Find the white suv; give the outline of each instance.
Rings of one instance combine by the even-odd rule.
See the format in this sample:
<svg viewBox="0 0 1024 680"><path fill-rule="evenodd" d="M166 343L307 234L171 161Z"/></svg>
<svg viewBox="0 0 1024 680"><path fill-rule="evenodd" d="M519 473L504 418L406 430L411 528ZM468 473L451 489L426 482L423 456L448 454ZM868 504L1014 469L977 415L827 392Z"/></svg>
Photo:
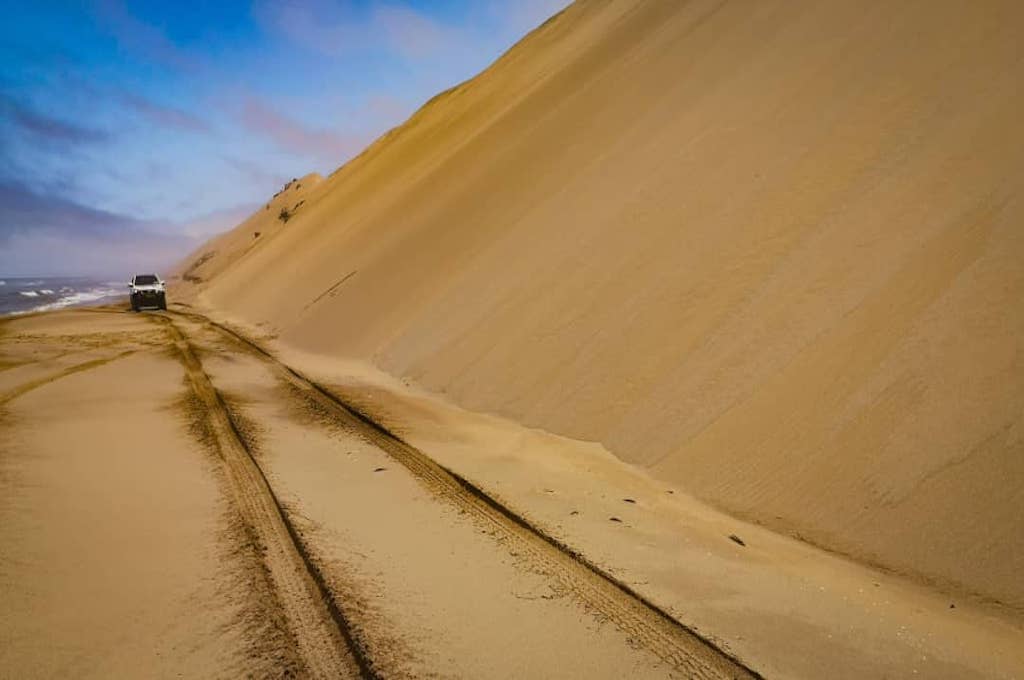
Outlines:
<svg viewBox="0 0 1024 680"><path fill-rule="evenodd" d="M156 274L140 274L134 276L129 284L131 309L136 312L145 307L154 307L166 311L166 296L164 283Z"/></svg>

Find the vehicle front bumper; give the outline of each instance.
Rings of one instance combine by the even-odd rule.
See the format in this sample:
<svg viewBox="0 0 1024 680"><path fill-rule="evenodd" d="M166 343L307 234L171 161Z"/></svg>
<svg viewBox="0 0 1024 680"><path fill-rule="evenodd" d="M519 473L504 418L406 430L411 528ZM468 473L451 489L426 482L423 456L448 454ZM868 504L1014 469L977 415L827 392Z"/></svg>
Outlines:
<svg viewBox="0 0 1024 680"><path fill-rule="evenodd" d="M162 291L148 290L146 291L136 291L131 294L131 299L134 306L141 307L145 307L149 306L156 307L160 306L165 301L165 293Z"/></svg>

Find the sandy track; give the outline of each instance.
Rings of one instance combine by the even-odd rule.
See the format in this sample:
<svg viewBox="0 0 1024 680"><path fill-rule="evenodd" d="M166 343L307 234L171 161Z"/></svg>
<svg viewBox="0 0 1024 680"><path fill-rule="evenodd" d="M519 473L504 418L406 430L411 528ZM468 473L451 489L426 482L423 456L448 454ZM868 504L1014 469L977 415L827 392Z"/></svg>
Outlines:
<svg viewBox="0 0 1024 680"><path fill-rule="evenodd" d="M134 350L127 350L113 356L94 359L79 363L57 371L42 377L17 385L5 392L0 394L0 406L37 388L73 374L93 369L134 353Z"/></svg>
<svg viewBox="0 0 1024 680"><path fill-rule="evenodd" d="M268 596L261 558L235 510L220 462L196 418L204 410L183 384L185 373L163 327L131 314L83 314L71 311L1 322L0 356L22 366L5 374L0 407L0 612L0 677L258 677L302 671L273 596Z"/></svg>
<svg viewBox="0 0 1024 680"><path fill-rule="evenodd" d="M305 668L312 678L376 677L357 643L348 632L348 627L337 607L326 592L321 577L307 557L292 528L288 523L262 472L246 448L219 395L206 374L188 341L173 322L164 317L173 342L179 351L193 391L205 406L209 426L213 433L237 507L254 541L260 546L263 562L270 575L279 604L283 610Z"/></svg>
<svg viewBox="0 0 1024 680"><path fill-rule="evenodd" d="M255 343L231 329L196 314L182 315L210 327L265 362L278 376L343 424L355 430L405 468L431 493L483 525L512 553L529 559L539 571L555 579L561 588L600 616L612 622L627 635L631 643L646 649L690 678L726 678L759 677L757 673L718 648L624 585L533 525L488 494L442 466L342 400L338 396L279 361ZM177 340L193 365L189 371L200 377L202 388L217 405L216 410L223 429L234 430L231 421L185 340ZM261 474L259 484L270 493ZM242 447L235 435L232 446ZM256 467L246 452L245 457L251 466Z"/></svg>

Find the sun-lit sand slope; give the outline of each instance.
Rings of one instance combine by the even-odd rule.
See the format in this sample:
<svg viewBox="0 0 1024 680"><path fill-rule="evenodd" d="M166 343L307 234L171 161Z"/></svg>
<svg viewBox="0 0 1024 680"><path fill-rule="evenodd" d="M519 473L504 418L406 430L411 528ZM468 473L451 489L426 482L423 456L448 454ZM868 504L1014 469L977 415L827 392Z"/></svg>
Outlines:
<svg viewBox="0 0 1024 680"><path fill-rule="evenodd" d="M224 268L245 255L278 232L300 213L313 190L324 180L318 173L312 173L300 178L295 178L290 181L264 205L233 230L213 238L192 254L172 272L171 278L192 287L217 276Z"/></svg>
<svg viewBox="0 0 1024 680"><path fill-rule="evenodd" d="M409 377L471 409L496 413L573 438L600 441L618 456L726 509L828 548L1024 609L1024 367L1021 356L1024 328L1024 5L1014 1L771 1L590 0L577 3L535 32L477 78L443 94L311 191L295 215L254 239L252 221L198 252L204 281L179 284L178 293L245 322L270 324L284 343L312 352L369 359L390 373ZM277 206L252 219L274 223Z"/></svg>

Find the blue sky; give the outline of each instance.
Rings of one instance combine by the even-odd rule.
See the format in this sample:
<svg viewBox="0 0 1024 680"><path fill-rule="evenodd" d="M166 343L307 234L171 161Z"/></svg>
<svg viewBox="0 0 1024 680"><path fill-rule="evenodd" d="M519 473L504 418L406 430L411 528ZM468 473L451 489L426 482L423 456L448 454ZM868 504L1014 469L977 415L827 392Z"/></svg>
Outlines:
<svg viewBox="0 0 1024 680"><path fill-rule="evenodd" d="M120 275L126 270L167 265L185 253L203 237L232 226L290 178L314 171L329 173L436 93L478 73L533 27L568 4L568 0L260 0L233 2L95 0L84 2L9 3L0 32L0 277L70 274Z"/></svg>

